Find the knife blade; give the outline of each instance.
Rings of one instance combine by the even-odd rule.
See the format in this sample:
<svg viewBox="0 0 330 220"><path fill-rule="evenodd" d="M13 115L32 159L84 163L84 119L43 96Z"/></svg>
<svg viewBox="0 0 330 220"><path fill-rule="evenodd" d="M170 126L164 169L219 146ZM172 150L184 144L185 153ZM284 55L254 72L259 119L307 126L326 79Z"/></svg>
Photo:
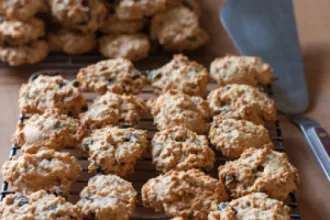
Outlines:
<svg viewBox="0 0 330 220"><path fill-rule="evenodd" d="M304 112L308 105L308 95L298 38L296 27L292 1L290 0L264 1L266 0L228 0L222 8L220 18L224 27L229 34L240 53L247 56L260 56L274 68L274 77L279 78L272 85L277 108L280 111L289 114L295 114Z"/></svg>

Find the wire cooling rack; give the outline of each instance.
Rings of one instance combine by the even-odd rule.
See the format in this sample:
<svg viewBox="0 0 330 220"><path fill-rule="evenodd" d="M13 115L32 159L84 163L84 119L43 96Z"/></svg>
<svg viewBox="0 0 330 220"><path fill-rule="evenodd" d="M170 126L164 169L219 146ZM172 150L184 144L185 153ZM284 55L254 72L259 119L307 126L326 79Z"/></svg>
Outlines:
<svg viewBox="0 0 330 220"><path fill-rule="evenodd" d="M141 160L138 161L135 167L135 172L124 178L131 182L138 193L137 207L135 212L131 219L152 220L169 219L169 217L160 213L156 213L151 209L143 207L140 196L140 191L144 183L149 179L158 176L160 173L156 171L151 162L152 158L151 157L150 152L146 152ZM69 200L74 203L79 199L79 193L87 184L89 178L95 174L88 173L88 163L87 158L81 157L76 151L74 147L67 147L63 150L77 157L79 164L84 168L79 180L71 188ZM276 122L272 124L267 124L265 125L269 131L276 150L281 152L285 152L281 128L279 120L276 120ZM33 80L38 76L43 74L48 75L56 75L61 74L65 78L69 80L75 79L77 71L65 70L45 70L34 73L29 80ZM138 127L140 129L144 129L148 131L148 139L150 141L157 130L153 125L153 119L150 114L142 119ZM300 220L299 212L295 194L291 193L286 203L291 209L290 216L292 220ZM228 160L220 154L222 153L216 152L216 158L215 169L208 174L216 178L217 178L216 168L224 163ZM8 194L14 193L7 181L3 181L0 197L1 201ZM154 96L152 88L150 86L146 86L143 91L139 96L145 100L153 96ZM18 156L22 155L20 148L14 144L11 149L9 159L11 160L14 156ZM90 104L96 96L96 94L90 93L83 93ZM269 86L261 89L265 92L272 98L271 86ZM218 86L213 82L208 83L208 89L212 90ZM27 120L23 116L18 119L21 121ZM140 69L147 72L147 69Z"/></svg>

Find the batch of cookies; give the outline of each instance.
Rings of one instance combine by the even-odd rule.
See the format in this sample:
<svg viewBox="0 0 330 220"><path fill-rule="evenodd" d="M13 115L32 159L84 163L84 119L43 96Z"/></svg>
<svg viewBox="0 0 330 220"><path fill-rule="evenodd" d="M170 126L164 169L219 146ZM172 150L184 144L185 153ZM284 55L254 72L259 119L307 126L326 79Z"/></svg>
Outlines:
<svg viewBox="0 0 330 220"><path fill-rule="evenodd" d="M197 0L107 0L9 0L0 2L0 13L2 17L0 25L0 60L12 66L37 63L45 59L49 52L60 52L68 54L82 54L90 52L96 48L104 56L110 58L117 58L121 57L133 60L137 60L148 56L152 49L152 45L159 45L166 50L180 51L196 49L208 41L208 35L200 26L199 22L200 8Z"/></svg>
<svg viewBox="0 0 330 220"><path fill-rule="evenodd" d="M141 199L144 206L177 219L223 220L262 219L272 220L289 219L290 208L284 204L290 193L296 191L299 180L298 170L289 163L286 154L275 151L269 132L264 126L264 122L272 122L276 120L274 101L256 87L272 81L272 68L259 58L228 55L212 62L210 72L202 65L189 59L181 54L176 54L171 61L160 68L144 73L135 68L132 62L124 58L108 59L80 69L75 80L66 80L60 75L40 75L34 80L22 85L19 97L19 107L22 115L12 140L24 154L4 163L1 173L15 192L6 196L0 206L0 219L80 219L85 218L118 220L129 219L134 213L139 189L135 189L125 178L135 170L136 162L149 152L155 169L162 174L145 182L141 190ZM87 185L80 193L80 200L74 205L67 200L73 183L77 182L82 172L82 168L75 157L62 149L73 146L82 156L88 158L88 172L92 175ZM154 119L154 124L158 130L149 143L147 130L140 129L139 122L150 111ZM218 178L211 177L211 171L215 166L216 156L215 151L221 152L228 160L225 164L218 167ZM151 98L146 102L137 96L149 82L158 97ZM98 93L98 97L88 106L85 95L85 91ZM208 93L209 74L218 84L218 88Z"/></svg>

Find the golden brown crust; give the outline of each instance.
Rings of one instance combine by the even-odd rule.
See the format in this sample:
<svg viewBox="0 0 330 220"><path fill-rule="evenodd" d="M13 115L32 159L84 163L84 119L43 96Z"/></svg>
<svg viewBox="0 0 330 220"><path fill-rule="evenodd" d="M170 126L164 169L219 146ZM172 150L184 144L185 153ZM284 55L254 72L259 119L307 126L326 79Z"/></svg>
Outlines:
<svg viewBox="0 0 330 220"><path fill-rule="evenodd" d="M232 198L236 198L255 192L265 192L269 197L280 200L286 200L289 193L297 191L297 186L299 182L299 177L297 169L289 163L286 153L280 153L267 148L258 149L250 148L243 153L240 158L234 161L227 162L226 164L219 167L219 179L226 187Z"/></svg>
<svg viewBox="0 0 330 220"><path fill-rule="evenodd" d="M262 59L258 57L238 56L231 55L227 55L227 56L215 59L211 64L210 73L213 79L217 81L220 86L223 86L227 84L245 84L253 86L257 86L257 84L270 84L273 71L269 64L264 63Z"/></svg>
<svg viewBox="0 0 330 220"><path fill-rule="evenodd" d="M268 130L262 125L256 125L250 121L242 120L237 120L228 118L230 119L222 119L213 121L210 129L209 136L210 142L215 146L218 151L222 152L223 155L231 159L238 158L246 149L251 148L262 148L265 146L273 148L273 144L270 138Z"/></svg>
<svg viewBox="0 0 330 220"><path fill-rule="evenodd" d="M43 189L50 193L62 194L66 195L68 193L72 183L76 181L82 170L77 161L76 158L67 153L62 153L44 149L34 154L30 154L26 153L22 156L16 159L16 158L10 161L5 162L2 168L2 174L16 192L21 192L26 195L37 191Z"/></svg>
<svg viewBox="0 0 330 220"><path fill-rule="evenodd" d="M145 21L144 19L134 20L122 20L118 19L115 15L110 14L107 18L103 25L100 29L101 32L111 34L134 34L138 32L144 27Z"/></svg>
<svg viewBox="0 0 330 220"><path fill-rule="evenodd" d="M20 90L19 101L19 106L22 113L25 114L43 113L46 109L50 109L57 108L61 114L67 114L70 116L77 116L82 110L86 108L87 104L86 100L82 94L76 86L76 81L70 82L66 80L61 76L52 76L40 75L34 80L26 84L23 84Z"/></svg>
<svg viewBox="0 0 330 220"><path fill-rule="evenodd" d="M213 151L208 146L208 142L207 137L203 135L199 135L196 133L187 129L180 127L175 127L168 129L164 130L155 134L152 140L152 148L153 162L156 166L157 170L161 171L164 173L172 169L179 170L186 170L194 168L203 168L207 170L212 169L215 161L215 155Z"/></svg>
<svg viewBox="0 0 330 220"><path fill-rule="evenodd" d="M135 208L135 198L137 194L132 185L132 184L117 176L113 175L97 175L89 180L88 186L84 188L80 194L81 199L78 201L77 206L79 210L83 217L90 217L94 216L100 220L116 219L121 220L129 220L129 216L134 212Z"/></svg>
<svg viewBox="0 0 330 220"><path fill-rule="evenodd" d="M116 125L128 127L134 127L140 120L143 116L147 114L148 110L146 103L141 99L135 96L131 95L122 95L110 92L109 92L95 99L93 104L90 107L88 111L80 115L81 122L87 127L94 129L103 127L107 125Z"/></svg>
<svg viewBox="0 0 330 220"><path fill-rule="evenodd" d="M178 55L174 55L172 60L161 68L153 70L148 74L148 78L151 83L154 90L157 95L161 94L169 90L174 89L179 90L189 95L193 96L197 96L206 97L207 93L208 73L207 69L197 62L191 61L185 56L181 54L176 54Z"/></svg>
<svg viewBox="0 0 330 220"><path fill-rule="evenodd" d="M199 97L192 97L176 90L169 90L169 91L160 96L156 99L152 98L147 103L151 110L151 112L154 118L154 123L159 130L164 130L176 126L181 126L196 132L199 134L204 134L209 131L210 123L209 125L210 115L208 105L206 101Z"/></svg>
<svg viewBox="0 0 330 220"><path fill-rule="evenodd" d="M186 218L191 217L194 219L206 219L211 207L217 204L221 201L227 201L227 194L222 184L216 180L206 175L202 172L196 169L192 169L187 171L171 171L165 174L149 180L142 188L142 198L144 206L153 208L159 212L164 212L168 215Z"/></svg>
<svg viewBox="0 0 330 220"><path fill-rule="evenodd" d="M48 109L42 115L36 114L32 115L29 119L22 121L18 122L17 129L14 135L12 140L16 145L21 147L22 152L27 153L36 153L39 149L44 147L58 151L62 149L66 146L75 146L79 144L84 136L85 136L89 133L86 128L82 126L79 120L71 118L66 115L62 114L56 109Z"/></svg>
<svg viewBox="0 0 330 220"><path fill-rule="evenodd" d="M12 0L8 1L1 1L0 4L0 14L7 19L16 20L26 21L30 19L31 18L45 6L45 3L41 0Z"/></svg>
<svg viewBox="0 0 330 220"><path fill-rule="evenodd" d="M135 94L139 94L142 90L146 82L146 77L139 71L135 68L132 62L126 59L120 58L112 59L101 61L93 65L88 66L80 69L76 79L80 82L80 87L84 90L95 91L103 95L107 90L112 91L118 93Z"/></svg>

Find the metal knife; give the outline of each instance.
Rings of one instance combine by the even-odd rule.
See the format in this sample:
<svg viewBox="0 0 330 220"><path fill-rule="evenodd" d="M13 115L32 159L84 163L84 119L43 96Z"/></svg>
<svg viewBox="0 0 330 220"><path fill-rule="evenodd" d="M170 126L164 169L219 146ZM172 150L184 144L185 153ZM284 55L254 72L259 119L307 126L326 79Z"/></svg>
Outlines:
<svg viewBox="0 0 330 220"><path fill-rule="evenodd" d="M308 106L308 94L296 26L292 0L279 0L275 1L255 0L227 0L221 10L220 15L221 22L242 55L251 56L260 56L274 68L274 77L279 79L272 84L277 109L281 112L287 114L291 117L293 122L299 124L328 180L330 183L330 150L330 139L325 129L315 122L301 117L292 117L305 111Z"/></svg>

